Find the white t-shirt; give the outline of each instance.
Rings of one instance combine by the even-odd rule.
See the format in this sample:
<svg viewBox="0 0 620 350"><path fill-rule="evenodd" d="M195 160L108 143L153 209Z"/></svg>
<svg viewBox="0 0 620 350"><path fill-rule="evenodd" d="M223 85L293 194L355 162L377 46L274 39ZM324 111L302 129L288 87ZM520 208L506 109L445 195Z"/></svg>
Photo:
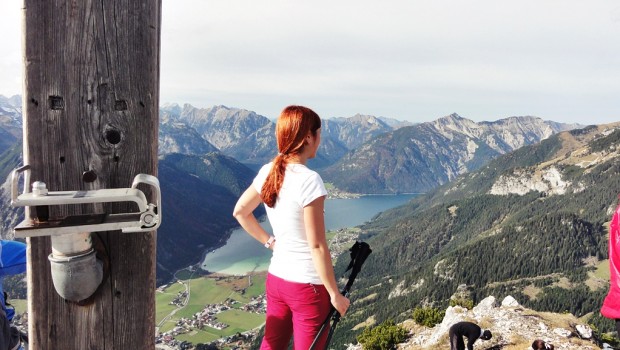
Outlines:
<svg viewBox="0 0 620 350"><path fill-rule="evenodd" d="M273 208L265 207L276 241L275 247L269 268L269 272L276 276L289 281L303 283L322 284L314 265L308 244L305 229L303 212L305 207L316 199L327 194L324 184L319 174L301 164L288 164L285 173L283 184ZM264 182L272 166L272 162L263 166L259 171L253 182L254 188L260 193Z"/></svg>

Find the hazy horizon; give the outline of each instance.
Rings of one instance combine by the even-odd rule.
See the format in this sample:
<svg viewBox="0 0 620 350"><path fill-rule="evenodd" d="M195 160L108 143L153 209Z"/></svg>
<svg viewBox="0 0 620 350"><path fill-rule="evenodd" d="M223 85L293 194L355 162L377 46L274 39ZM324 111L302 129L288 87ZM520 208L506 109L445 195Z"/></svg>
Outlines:
<svg viewBox="0 0 620 350"><path fill-rule="evenodd" d="M429 121L454 113L475 121L486 121L527 115L565 123L602 124L620 120L620 79L620 7L620 3L610 0L583 2L578 0L501 2L486 0L468 2L434 1L395 1L384 3L362 0L300 2L247 0L234 1L162 0L160 103L187 103L200 108L222 105L250 110L273 119L288 104L305 104L325 118L349 117L359 113L415 122ZM0 95L22 94L21 2L3 0L0 4L0 32L4 34L0 59Z"/></svg>

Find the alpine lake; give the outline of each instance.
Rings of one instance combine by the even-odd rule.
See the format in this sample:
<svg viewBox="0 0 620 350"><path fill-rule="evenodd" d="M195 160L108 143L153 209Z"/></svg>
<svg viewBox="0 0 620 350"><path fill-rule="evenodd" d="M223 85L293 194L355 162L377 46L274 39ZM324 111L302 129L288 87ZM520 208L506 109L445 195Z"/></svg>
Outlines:
<svg viewBox="0 0 620 350"><path fill-rule="evenodd" d="M266 249L258 242L241 228L232 231L230 236L225 245L217 249L207 253L201 265L202 269L215 273L235 275L242 275L247 273L267 270L271 256L271 250ZM397 195L365 195L357 198L341 199L329 199L325 201L325 225L327 231L335 231L360 225L370 220L378 213L404 204L417 195L413 194L399 194ZM268 232L272 232L270 223L266 220L260 223Z"/></svg>

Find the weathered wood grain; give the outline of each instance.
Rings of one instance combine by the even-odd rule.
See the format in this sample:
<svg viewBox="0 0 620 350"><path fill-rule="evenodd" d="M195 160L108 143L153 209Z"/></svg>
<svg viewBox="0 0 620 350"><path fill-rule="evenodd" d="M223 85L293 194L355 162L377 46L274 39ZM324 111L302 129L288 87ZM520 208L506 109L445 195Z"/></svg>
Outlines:
<svg viewBox="0 0 620 350"><path fill-rule="evenodd" d="M157 142L158 124L161 0L50 0L42 1L24 0L24 23L24 159L32 168L31 181L43 180L51 191L130 187L134 176L139 173L157 174ZM109 274L88 305L79 305L63 300L55 291L51 281L48 256L51 252L50 238L28 238L28 285L30 349L154 349L155 309L154 299L156 232L125 234L115 231L93 234L108 256ZM72 214L137 211L125 204L50 207L50 216ZM87 179L97 175L93 182L84 182L84 172L89 172Z"/></svg>

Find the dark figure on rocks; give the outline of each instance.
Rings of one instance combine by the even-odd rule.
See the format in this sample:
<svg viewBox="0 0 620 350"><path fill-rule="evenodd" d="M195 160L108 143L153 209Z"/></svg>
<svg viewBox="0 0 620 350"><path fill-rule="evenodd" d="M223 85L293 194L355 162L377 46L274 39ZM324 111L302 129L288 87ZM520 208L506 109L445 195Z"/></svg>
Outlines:
<svg viewBox="0 0 620 350"><path fill-rule="evenodd" d="M538 339L533 342L531 347L532 347L533 350L554 350L554 346L551 344L542 340Z"/></svg>
<svg viewBox="0 0 620 350"><path fill-rule="evenodd" d="M484 330L474 323L462 321L455 324L450 327L449 334L451 350L465 350L465 345L463 337L466 337L468 341L467 346L467 350L473 350L473 345L478 339L487 340L491 339L492 335L489 330Z"/></svg>

